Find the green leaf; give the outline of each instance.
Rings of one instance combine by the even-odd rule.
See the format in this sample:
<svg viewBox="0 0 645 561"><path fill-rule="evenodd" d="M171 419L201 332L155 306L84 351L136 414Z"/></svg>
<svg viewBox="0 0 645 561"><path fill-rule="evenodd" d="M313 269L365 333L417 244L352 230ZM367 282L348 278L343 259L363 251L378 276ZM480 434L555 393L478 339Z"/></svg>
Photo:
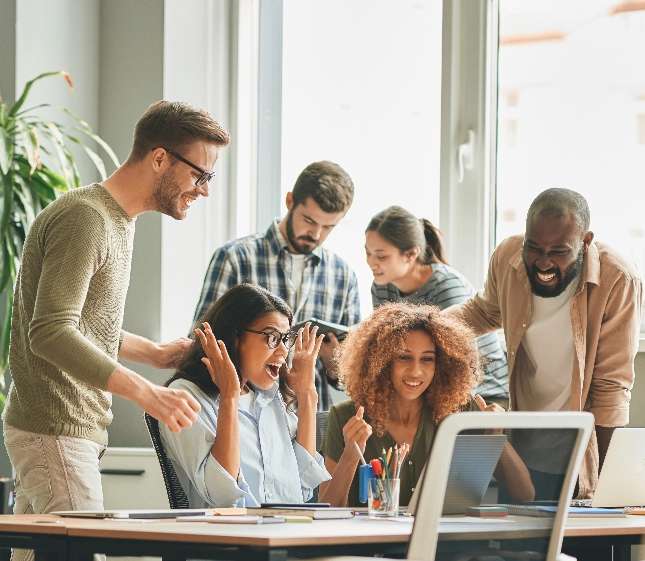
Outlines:
<svg viewBox="0 0 645 561"><path fill-rule="evenodd" d="M74 184L73 186L77 187L81 186L80 174L77 166L74 157L66 145L62 145L61 148L65 156L68 166L71 171Z"/></svg>
<svg viewBox="0 0 645 561"><path fill-rule="evenodd" d="M37 109L45 107L55 107L48 103L44 103L29 108L21 111L16 114L16 117L19 117L31 112Z"/></svg>
<svg viewBox="0 0 645 561"><path fill-rule="evenodd" d="M13 202L13 172L6 175L0 175L0 239L3 239L7 231L8 226L12 210Z"/></svg>
<svg viewBox="0 0 645 561"><path fill-rule="evenodd" d="M2 294L8 287L11 288L9 284L11 277L11 267L12 253L11 255L12 248L7 244L3 243L0 247L0 294Z"/></svg>
<svg viewBox="0 0 645 561"><path fill-rule="evenodd" d="M22 177L17 177L14 186L14 194L19 198L24 215L25 232L28 232L35 218L34 203L31 197L31 191Z"/></svg>
<svg viewBox="0 0 645 561"><path fill-rule="evenodd" d="M35 135L25 122L19 121L17 123L17 127L19 131L19 135L22 140L24 150L30 165L30 172L32 173L41 164L38 155L39 143Z"/></svg>
<svg viewBox="0 0 645 561"><path fill-rule="evenodd" d="M72 141L78 144L88 155L101 175L101 179L105 180L107 176L105 166L103 161L98 154L91 149L80 141L79 139L68 134L65 136Z"/></svg>
<svg viewBox="0 0 645 561"><path fill-rule="evenodd" d="M24 103L34 83L39 80L47 77L59 75L66 75L65 71L54 71L40 74L37 77L26 83L25 87L20 97L14 104L9 111L9 116L14 117L18 112Z"/></svg>
<svg viewBox="0 0 645 561"><path fill-rule="evenodd" d="M119 161L116 155L109 145L102 139L97 135L91 132L83 129L79 127L74 127L74 129L84 134L96 142L108 155L117 169L120 165Z"/></svg>
<svg viewBox="0 0 645 561"><path fill-rule="evenodd" d="M9 171L14 151L14 140L3 127L0 127L0 170L5 176Z"/></svg>
<svg viewBox="0 0 645 561"><path fill-rule="evenodd" d="M11 291L7 291L7 307L5 315L5 319L0 334L0 373L4 374L8 366L10 335L11 317L13 302L13 295ZM0 376L2 380L2 389L4 389L4 376Z"/></svg>

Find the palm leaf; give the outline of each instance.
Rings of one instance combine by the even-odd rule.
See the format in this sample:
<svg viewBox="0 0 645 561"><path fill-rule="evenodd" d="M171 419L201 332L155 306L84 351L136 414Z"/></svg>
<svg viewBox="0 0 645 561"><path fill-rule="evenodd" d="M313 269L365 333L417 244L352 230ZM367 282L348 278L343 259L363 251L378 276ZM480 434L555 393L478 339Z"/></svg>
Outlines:
<svg viewBox="0 0 645 561"><path fill-rule="evenodd" d="M24 103L34 83L39 80L48 77L52 76L61 75L65 77L72 90L73 90L73 86L69 77L69 73L62 71L55 71L41 74L27 83L20 97L14 104L11 108L8 113L9 117L14 117L18 112Z"/></svg>
<svg viewBox="0 0 645 561"><path fill-rule="evenodd" d="M11 315L13 303L13 295L11 291L7 291L7 306L4 320L2 330L0 330L0 369L3 373L8 365L9 346L10 338ZM4 376L0 376L0 387L4 390L5 385L4 380Z"/></svg>
<svg viewBox="0 0 645 561"><path fill-rule="evenodd" d="M66 137L73 142L77 144L85 151L92 161L99 172L102 180L106 179L107 175L104 163L100 156L90 148L84 144L76 137L66 134Z"/></svg>
<svg viewBox="0 0 645 561"><path fill-rule="evenodd" d="M4 127L0 127L0 169L1 173L6 175L9 171L11 161L13 157L14 149L14 140Z"/></svg>
<svg viewBox="0 0 645 561"><path fill-rule="evenodd" d="M12 205L13 173L10 173L6 175L0 175L0 191L1 195L0 204L0 239L5 235L11 215Z"/></svg>

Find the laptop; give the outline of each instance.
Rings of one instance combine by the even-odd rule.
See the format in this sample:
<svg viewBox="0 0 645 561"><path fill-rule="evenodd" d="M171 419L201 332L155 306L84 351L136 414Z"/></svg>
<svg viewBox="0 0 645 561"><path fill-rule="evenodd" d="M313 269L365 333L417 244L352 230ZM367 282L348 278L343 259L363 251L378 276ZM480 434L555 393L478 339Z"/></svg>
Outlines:
<svg viewBox="0 0 645 561"><path fill-rule="evenodd" d="M467 508L480 506L507 439L505 435L456 435L447 484L442 514L464 514ZM418 505L420 485L417 485L407 508L406 513L414 516ZM419 477L419 482L423 481L426 466Z"/></svg>
<svg viewBox="0 0 645 561"><path fill-rule="evenodd" d="M616 428L613 433L599 478L597 487L593 499L571 501L573 506L616 507L645 506L645 428Z"/></svg>
<svg viewBox="0 0 645 561"><path fill-rule="evenodd" d="M129 510L87 510L65 511L56 511L49 513L51 514L63 517L109 519L145 519L168 518L176 518L182 516L192 516L213 515L213 509L149 509Z"/></svg>

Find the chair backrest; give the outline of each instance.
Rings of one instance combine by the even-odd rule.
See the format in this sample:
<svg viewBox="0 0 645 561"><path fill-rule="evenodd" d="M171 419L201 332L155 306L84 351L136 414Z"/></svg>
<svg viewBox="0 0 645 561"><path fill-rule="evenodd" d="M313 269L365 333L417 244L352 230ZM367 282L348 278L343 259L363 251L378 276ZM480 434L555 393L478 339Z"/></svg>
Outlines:
<svg viewBox="0 0 645 561"><path fill-rule="evenodd" d="M320 451L323 437L325 432L329 414L329 411L320 411L316 413L316 451Z"/></svg>
<svg viewBox="0 0 645 561"><path fill-rule="evenodd" d="M464 559L493 557L504 559L541 559L547 561L556 561L561 548L567 511L577 476L593 425L593 414L581 412L514 412L502 413L480 412L464 412L450 415L440 422L424 474L417 487L421 486L408 553L408 559L433 561L437 558ZM503 432L508 438L496 472L497 483L508 498L493 502L518 503L551 497L556 510L552 517L522 516L520 522L498 521L494 528L501 529L500 524L508 524L509 534L503 539L496 539L493 534L476 538L463 535L463 539L438 542L438 533L457 436L461 434L479 434L483 438ZM473 467L478 466L475 452L472 456ZM547 468L559 465L559 469L542 469L545 463ZM444 519L441 525L450 524L450 519Z"/></svg>
<svg viewBox="0 0 645 561"><path fill-rule="evenodd" d="M170 461L165 452L161 439L158 421L146 413L144 413L144 417L150 437L157 455L166 488L170 508L175 509L186 509L190 507L188 498L180 483L171 461Z"/></svg>

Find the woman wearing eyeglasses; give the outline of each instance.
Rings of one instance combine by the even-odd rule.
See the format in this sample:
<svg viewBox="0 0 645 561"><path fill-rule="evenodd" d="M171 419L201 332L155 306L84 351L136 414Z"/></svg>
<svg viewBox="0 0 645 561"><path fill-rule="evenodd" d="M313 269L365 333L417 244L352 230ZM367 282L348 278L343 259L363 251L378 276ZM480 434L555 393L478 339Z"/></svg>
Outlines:
<svg viewBox="0 0 645 561"><path fill-rule="evenodd" d="M316 329L302 328L296 333L290 330L293 319L292 311L283 300L258 285L242 284L232 288L210 306L198 321L192 346L167 386L190 391L200 403L201 410L192 426L176 434L160 423L162 442L193 508L243 506L252 507L268 502L301 503L311 499L315 487L330 477L324 467L323 458L315 451L315 427L317 396L314 385L314 367L323 336L316 337ZM291 370L286 365L290 347L294 348ZM297 400L298 416L294 412L292 406Z"/></svg>

